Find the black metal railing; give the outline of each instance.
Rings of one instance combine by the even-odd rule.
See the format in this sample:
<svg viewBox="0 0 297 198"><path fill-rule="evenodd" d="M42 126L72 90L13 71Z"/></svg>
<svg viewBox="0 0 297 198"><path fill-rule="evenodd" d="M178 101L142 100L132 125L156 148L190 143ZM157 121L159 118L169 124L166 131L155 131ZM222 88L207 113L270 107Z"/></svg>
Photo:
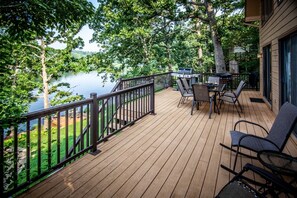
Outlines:
<svg viewBox="0 0 297 198"><path fill-rule="evenodd" d="M97 152L97 146L100 142L105 141L111 136L145 116L155 112L154 92L155 92L154 82L150 82L104 95L98 96L95 94L91 94L91 98L84 100L42 110L26 114L17 122L7 129L0 126L1 137L0 138L0 168L1 196L6 197L28 186L39 179L66 165L87 152ZM12 137L3 136L10 133Z"/></svg>
<svg viewBox="0 0 297 198"><path fill-rule="evenodd" d="M254 87L250 85L249 80L250 74L246 73L232 73L231 80L232 81L228 82L228 88L235 89L236 89L239 84L241 80L244 80L247 84L244 89L258 89L259 86ZM205 82L207 81L209 76L214 76L217 74L213 73L202 73L200 79L201 82ZM224 80L223 77L222 79Z"/></svg>
<svg viewBox="0 0 297 198"><path fill-rule="evenodd" d="M173 72L166 72L168 73L155 74L153 75L136 77L134 78L120 79L120 82L116 88L118 90L126 89L131 87L150 82L153 80L155 83L155 89L156 91L161 90L170 86L171 86L171 73Z"/></svg>

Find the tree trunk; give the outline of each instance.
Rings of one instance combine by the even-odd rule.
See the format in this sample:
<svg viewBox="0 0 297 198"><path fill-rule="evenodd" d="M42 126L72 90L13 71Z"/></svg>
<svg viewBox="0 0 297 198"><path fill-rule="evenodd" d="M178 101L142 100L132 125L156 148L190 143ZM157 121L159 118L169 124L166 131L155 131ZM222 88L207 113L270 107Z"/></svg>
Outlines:
<svg viewBox="0 0 297 198"><path fill-rule="evenodd" d="M203 51L201 46L199 46L197 51L198 59L198 65L201 66L202 66L202 63ZM201 30L200 32L201 24L201 23L199 19L196 19L195 28L196 28L196 32L199 37L201 36Z"/></svg>
<svg viewBox="0 0 297 198"><path fill-rule="evenodd" d="M44 40L41 40L41 54L40 59L41 57L42 71L43 88L44 104L44 109L49 108L50 104L49 106L49 91L48 78L46 68L45 57L46 59L45 50L45 45Z"/></svg>
<svg viewBox="0 0 297 198"><path fill-rule="evenodd" d="M222 73L226 72L226 67L224 59L224 56L222 48L220 39L217 28L217 24L211 2L207 0L205 0L204 3L207 12L207 16L209 21L209 25L211 33L212 41L213 41L215 57L216 73Z"/></svg>

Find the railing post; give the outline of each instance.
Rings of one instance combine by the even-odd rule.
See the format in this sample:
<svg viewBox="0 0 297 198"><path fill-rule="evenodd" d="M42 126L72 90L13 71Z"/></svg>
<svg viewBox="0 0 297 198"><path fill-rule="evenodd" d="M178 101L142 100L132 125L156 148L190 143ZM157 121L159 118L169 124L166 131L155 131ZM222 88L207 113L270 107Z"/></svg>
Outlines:
<svg viewBox="0 0 297 198"><path fill-rule="evenodd" d="M97 152L97 148L98 132L98 111L97 94L95 93L91 93L90 97L93 99L91 106L90 124L91 128L91 136L92 148L92 152L95 153Z"/></svg>
<svg viewBox="0 0 297 198"><path fill-rule="evenodd" d="M151 114L155 115L156 114L155 111L155 90L154 83L155 85L154 80L152 80L153 84L151 86Z"/></svg>

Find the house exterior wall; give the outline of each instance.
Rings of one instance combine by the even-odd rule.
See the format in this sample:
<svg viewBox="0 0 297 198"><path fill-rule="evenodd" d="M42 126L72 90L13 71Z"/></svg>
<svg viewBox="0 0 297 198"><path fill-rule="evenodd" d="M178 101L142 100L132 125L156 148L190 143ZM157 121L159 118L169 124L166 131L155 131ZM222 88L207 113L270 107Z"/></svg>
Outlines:
<svg viewBox="0 0 297 198"><path fill-rule="evenodd" d="M264 25L260 25L260 51L262 54L264 46L271 45L271 79L272 83L271 96L272 101L271 102L271 108L273 112L277 114L279 110L280 106L281 99L280 94L281 94L280 81L280 67L281 69L280 61L279 48L280 40L286 36L296 31L297 31L297 0L284 0L280 3L278 3L278 0L274 0L274 6L273 13L269 19L268 19ZM260 61L260 89L263 95L263 55Z"/></svg>

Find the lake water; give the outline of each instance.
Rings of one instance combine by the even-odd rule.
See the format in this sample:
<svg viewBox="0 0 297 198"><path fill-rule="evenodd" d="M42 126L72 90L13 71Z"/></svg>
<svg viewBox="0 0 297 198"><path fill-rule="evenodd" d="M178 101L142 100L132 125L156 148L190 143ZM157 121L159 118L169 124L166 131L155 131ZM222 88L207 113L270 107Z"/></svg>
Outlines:
<svg viewBox="0 0 297 198"><path fill-rule="evenodd" d="M85 99L90 97L90 93L97 93L97 95L101 95L110 92L116 83L111 81L111 78L103 79L104 74L99 74L95 71L88 73L68 74L62 77L58 80L53 83L56 84L61 82L65 82L70 84L71 90L74 93L72 94L83 95ZM29 112L39 110L44 108L43 101L43 97L39 97L37 101L31 104L29 108ZM42 94L39 96L43 96Z"/></svg>

